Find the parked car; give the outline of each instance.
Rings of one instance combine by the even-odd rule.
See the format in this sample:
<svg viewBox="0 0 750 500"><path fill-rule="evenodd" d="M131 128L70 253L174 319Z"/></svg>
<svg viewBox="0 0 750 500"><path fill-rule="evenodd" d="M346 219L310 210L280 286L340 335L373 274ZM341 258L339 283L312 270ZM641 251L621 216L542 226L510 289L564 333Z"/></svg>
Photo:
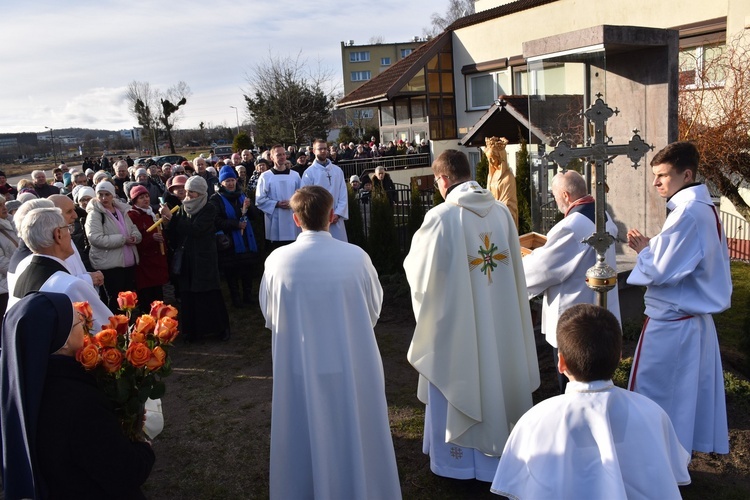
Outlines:
<svg viewBox="0 0 750 500"><path fill-rule="evenodd" d="M180 155L163 155L159 156L155 156L150 158L160 166L161 166L165 163L169 163L173 165L178 164L188 160L186 158Z"/></svg>
<svg viewBox="0 0 750 500"><path fill-rule="evenodd" d="M135 159L134 160L134 167L138 168L141 167L145 167L146 165L146 161L152 157L146 156L142 156L144 157L139 157Z"/></svg>
<svg viewBox="0 0 750 500"><path fill-rule="evenodd" d="M214 148L214 152L217 157L222 160L230 158L233 153L232 147L230 146L218 146Z"/></svg>

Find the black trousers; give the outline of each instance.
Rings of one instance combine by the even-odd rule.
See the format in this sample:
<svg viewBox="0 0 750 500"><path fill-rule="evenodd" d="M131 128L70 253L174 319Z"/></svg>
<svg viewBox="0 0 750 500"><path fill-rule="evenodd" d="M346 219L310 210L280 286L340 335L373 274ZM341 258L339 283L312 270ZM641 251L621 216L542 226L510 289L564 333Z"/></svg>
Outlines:
<svg viewBox="0 0 750 500"><path fill-rule="evenodd" d="M104 276L104 289L106 293L107 299L106 303L113 314L117 314L119 310L119 306L117 302L118 293L125 291L131 291L136 292L136 284L135 265L128 267L119 267L101 270Z"/></svg>

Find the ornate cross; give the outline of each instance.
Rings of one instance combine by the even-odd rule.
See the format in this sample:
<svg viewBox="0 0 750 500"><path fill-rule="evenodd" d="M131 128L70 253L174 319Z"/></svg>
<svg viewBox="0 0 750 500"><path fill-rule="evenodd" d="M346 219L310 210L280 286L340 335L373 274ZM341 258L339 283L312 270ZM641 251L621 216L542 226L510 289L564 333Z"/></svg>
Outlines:
<svg viewBox="0 0 750 500"><path fill-rule="evenodd" d="M587 139L587 147L572 147L565 141L560 141L554 150L546 155L547 159L555 162L563 169L574 159L585 158L595 166L596 182L595 202L596 224L596 232L584 241L594 248L597 254L597 263L586 272L586 284L597 292L597 304L603 307L607 306L607 292L616 286L617 272L605 263L605 253L615 238L607 232L605 225L606 215L605 164L612 164L612 159L619 155L628 155L634 169L638 167L638 161L654 148L641 139L636 128L629 144L611 145L612 138L605 135L606 120L619 113L618 109L612 110L602 99L602 94L598 94L595 103L582 113L588 121L594 125L594 137Z"/></svg>

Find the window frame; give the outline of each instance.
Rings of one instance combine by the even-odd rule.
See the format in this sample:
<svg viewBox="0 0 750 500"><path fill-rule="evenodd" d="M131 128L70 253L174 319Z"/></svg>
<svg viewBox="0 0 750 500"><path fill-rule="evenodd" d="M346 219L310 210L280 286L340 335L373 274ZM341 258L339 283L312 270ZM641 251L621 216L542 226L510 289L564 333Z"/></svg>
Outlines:
<svg viewBox="0 0 750 500"><path fill-rule="evenodd" d="M370 62L370 51L353 51L349 53L349 62L353 63Z"/></svg>
<svg viewBox="0 0 750 500"><path fill-rule="evenodd" d="M355 82L362 82L369 81L372 77L370 70L364 70L360 71L350 71L350 81Z"/></svg>

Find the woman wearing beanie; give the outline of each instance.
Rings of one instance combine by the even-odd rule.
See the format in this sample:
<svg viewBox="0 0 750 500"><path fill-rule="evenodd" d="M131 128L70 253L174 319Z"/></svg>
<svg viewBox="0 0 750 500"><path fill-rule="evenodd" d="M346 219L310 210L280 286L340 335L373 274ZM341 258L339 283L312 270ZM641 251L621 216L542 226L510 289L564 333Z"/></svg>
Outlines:
<svg viewBox="0 0 750 500"><path fill-rule="evenodd" d="M86 235L90 244L89 259L93 268L99 270L104 274L107 303L111 311L116 312L120 308L116 300L120 291L136 291L135 270L139 257L136 246L141 240L141 234L127 215L130 208L127 204L115 198L115 187L108 181L101 181L95 186L96 198L88 202L87 209L87 217L85 225Z"/></svg>
<svg viewBox="0 0 750 500"><path fill-rule="evenodd" d="M88 186L80 185L73 189L72 194L76 212L78 217L74 222L74 230L72 236L73 242L76 246L86 270L90 272L95 270L90 263L89 253L90 251L90 245L85 233L85 223L87 216L86 207L91 200L96 197L94 189Z"/></svg>
<svg viewBox="0 0 750 500"><path fill-rule="evenodd" d="M141 309L145 311L153 301L162 301L164 297L163 287L169 280L167 262L166 247L161 229L150 232L146 231L160 217L152 210L150 195L146 187L137 183L130 188L128 195L133 207L127 214L141 234L142 240L137 246L140 261L136 267L136 288ZM169 213L167 208L164 213Z"/></svg>
<svg viewBox="0 0 750 500"><path fill-rule="evenodd" d="M229 320L220 287L220 283L215 232L216 207L208 203L207 186L206 180L199 176L188 177L184 187L186 194L181 206L171 219L167 229L169 238L175 250L175 255L172 265L178 264L177 277L182 303L180 309L180 315L182 335L186 342L195 341L197 337L206 333L218 333L223 341L230 338Z"/></svg>
<svg viewBox="0 0 750 500"><path fill-rule="evenodd" d="M240 189L237 180L237 176L233 167L225 164L221 169L219 175L220 184L219 189L208 201L216 207L215 229L226 235L229 242L228 248L219 249L219 265L227 281L233 306L241 308L243 303L247 305L257 301L257 294L253 293L252 282L255 269L255 265L258 260L258 249L252 226L248 223L253 217L251 200ZM240 296L240 280L242 284L242 296Z"/></svg>

